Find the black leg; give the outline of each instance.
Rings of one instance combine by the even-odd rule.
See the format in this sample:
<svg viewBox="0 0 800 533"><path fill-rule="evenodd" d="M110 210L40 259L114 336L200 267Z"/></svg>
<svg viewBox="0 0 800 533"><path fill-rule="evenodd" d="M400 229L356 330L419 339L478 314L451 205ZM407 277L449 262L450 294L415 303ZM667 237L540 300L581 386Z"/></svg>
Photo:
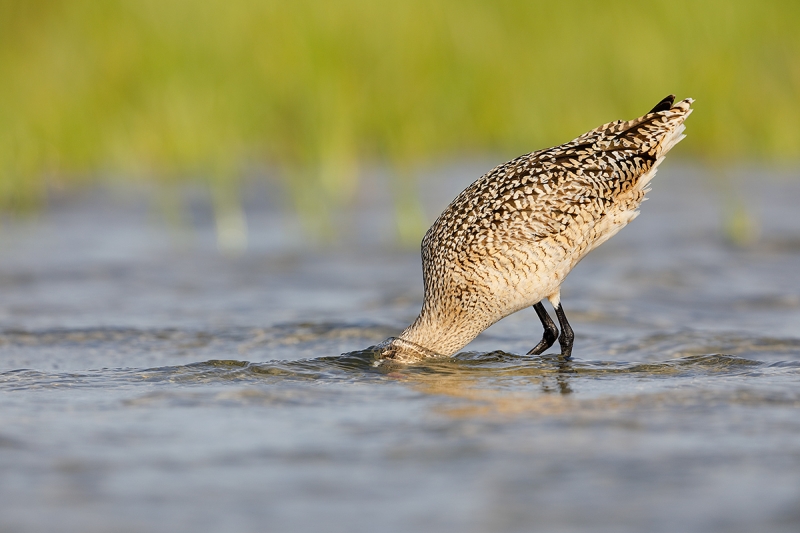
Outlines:
<svg viewBox="0 0 800 533"><path fill-rule="evenodd" d="M574 335L573 331L566 317L561 304L560 303L556 309L556 313L561 329L561 336L559 337L559 341L561 348L561 355L566 359L570 359L573 345Z"/></svg>
<svg viewBox="0 0 800 533"><path fill-rule="evenodd" d="M558 336L559 331L541 302L539 302L533 306L544 328L544 332L542 340L531 350L529 351L527 355L539 355L552 346Z"/></svg>

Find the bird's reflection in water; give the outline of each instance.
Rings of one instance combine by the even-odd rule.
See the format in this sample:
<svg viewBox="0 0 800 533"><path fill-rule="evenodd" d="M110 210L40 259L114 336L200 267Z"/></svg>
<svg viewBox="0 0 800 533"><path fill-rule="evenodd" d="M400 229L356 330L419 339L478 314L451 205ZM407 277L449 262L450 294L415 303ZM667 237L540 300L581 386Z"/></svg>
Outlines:
<svg viewBox="0 0 800 533"><path fill-rule="evenodd" d="M424 394L443 396L466 401L465 405L443 407L448 414L460 416L477 416L495 413L510 414L535 413L544 415L561 413L573 410L576 406L573 381L577 373L573 362L555 354L536 357L516 355L498 351L486 353L462 353L452 358L427 361L419 365L412 365L391 374L394 378L402 380Z"/></svg>
<svg viewBox="0 0 800 533"><path fill-rule="evenodd" d="M545 377L541 384L541 390L545 393L557 393L563 395L568 395L574 393L570 385L570 374L575 374L576 372L572 365L572 362L560 356L555 356L557 370L553 376Z"/></svg>

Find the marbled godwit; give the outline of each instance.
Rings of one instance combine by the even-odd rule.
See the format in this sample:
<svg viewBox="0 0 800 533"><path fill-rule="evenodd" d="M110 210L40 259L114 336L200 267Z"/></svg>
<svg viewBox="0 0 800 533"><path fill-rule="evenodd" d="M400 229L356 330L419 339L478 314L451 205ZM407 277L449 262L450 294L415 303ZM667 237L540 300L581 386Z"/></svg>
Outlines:
<svg viewBox="0 0 800 533"><path fill-rule="evenodd" d="M527 154L498 166L474 182L451 203L429 229L422 240L424 299L419 317L398 336L382 344L382 357L412 362L423 357L452 355L497 321L528 306L533 306L544 328L543 339L527 354L539 355L552 346L558 337L563 358L572 357L573 333L560 302L560 286L569 272L585 255L618 232L638 215L638 210L649 189L649 183L667 152L684 137L684 120L692 113L690 98L673 105L674 94L660 101L648 114L633 120L607 123L563 145ZM561 335L541 302L546 298L553 304L561 329Z"/></svg>

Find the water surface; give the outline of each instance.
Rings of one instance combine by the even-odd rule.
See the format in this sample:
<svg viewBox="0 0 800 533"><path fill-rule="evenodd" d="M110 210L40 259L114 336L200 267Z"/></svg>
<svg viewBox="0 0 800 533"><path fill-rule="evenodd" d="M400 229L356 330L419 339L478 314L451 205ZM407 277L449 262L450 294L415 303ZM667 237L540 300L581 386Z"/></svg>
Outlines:
<svg viewBox="0 0 800 533"><path fill-rule="evenodd" d="M53 209L32 220L6 221L0 236L0 528L4 531L653 531L797 531L800 526L800 215L795 209L800 183L756 171L736 182L761 235L744 247L731 246L724 238L721 194L707 186L700 169L674 167L662 169L639 219L581 263L563 286L564 305L577 335L573 361L523 355L542 335L534 310L523 311L495 325L455 357L406 366L379 363L370 347L397 333L414 318L422 299L418 253L388 246L392 222L381 180L368 182L356 209L336 221L343 241L320 248L306 245L296 219L282 211L273 191L258 189L247 206L251 248L243 256L227 257L216 252L208 209L201 201L190 201L188 229L166 227L140 194L104 192L56 201ZM482 170L451 167L424 181L431 216Z"/></svg>

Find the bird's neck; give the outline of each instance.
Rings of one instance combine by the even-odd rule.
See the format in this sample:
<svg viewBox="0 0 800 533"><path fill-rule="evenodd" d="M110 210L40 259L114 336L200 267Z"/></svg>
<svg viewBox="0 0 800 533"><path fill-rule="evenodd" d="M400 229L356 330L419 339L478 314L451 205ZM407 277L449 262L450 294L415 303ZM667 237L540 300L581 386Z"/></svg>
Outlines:
<svg viewBox="0 0 800 533"><path fill-rule="evenodd" d="M450 320L434 319L424 308L415 321L403 331L399 338L416 344L440 355L449 356L453 354L470 342L480 333L480 325L473 323L460 323L456 320Z"/></svg>

